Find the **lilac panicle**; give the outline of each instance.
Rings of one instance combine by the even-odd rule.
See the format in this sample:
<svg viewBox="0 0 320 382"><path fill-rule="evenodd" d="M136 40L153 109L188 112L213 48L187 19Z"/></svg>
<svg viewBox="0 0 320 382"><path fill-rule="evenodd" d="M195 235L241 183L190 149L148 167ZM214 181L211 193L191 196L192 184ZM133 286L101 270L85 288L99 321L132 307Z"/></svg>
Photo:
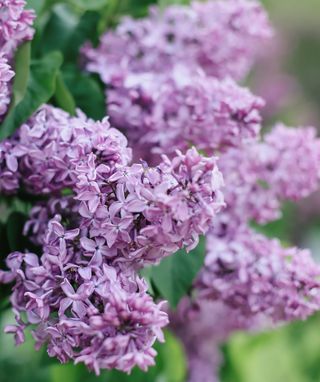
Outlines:
<svg viewBox="0 0 320 382"><path fill-rule="evenodd" d="M259 223L267 223L280 217L281 202L287 200L296 201L309 195L319 187L320 163L320 140L316 136L316 131L312 128L291 128L278 124L260 141L243 147L230 149L220 157L219 166L223 174L226 186L224 192L227 207L220 216L222 224L232 225L236 227L240 224L247 223L253 220Z"/></svg>
<svg viewBox="0 0 320 382"><path fill-rule="evenodd" d="M99 48L94 48L87 44L83 49L83 53L87 61L86 67L89 71L98 73L106 84L117 84L127 73L166 72L179 63L185 64L190 68L202 68L208 75L220 78L228 76L239 79L243 77L251 66L263 40L269 39L272 34L270 25L266 13L258 2L245 0L229 0L223 1L193 2L190 6L172 5L163 10L152 8L148 17L138 20L126 17L121 20L115 31L107 31L101 38Z"/></svg>
<svg viewBox="0 0 320 382"><path fill-rule="evenodd" d="M112 124L126 133L130 144L134 149L134 157L157 161L157 154L164 153L171 156L177 149L185 151L190 145L194 145L209 156L218 151L224 151L229 147L237 146L255 140L260 130L260 111L264 104L261 99L252 95L249 90L240 87L230 79L220 80L206 77L204 73L193 74L186 67L179 65L172 72L162 76L156 73L128 75L122 86L113 87L107 91L108 110Z"/></svg>
<svg viewBox="0 0 320 382"><path fill-rule="evenodd" d="M146 284L131 269L122 269L110 266L100 258L93 259L79 252L75 239L79 238L79 229L65 230L57 218L50 221L46 235L43 254L40 259L35 254L14 252L6 259L9 271L0 273L0 280L8 282L15 280L11 301L16 316L17 326L11 325L6 328L6 332L14 333L17 345L24 341L24 331L27 326L33 325L33 336L36 341L36 349L46 343L49 356L56 357L63 363L71 360L84 363L98 375L101 369L117 369L128 372L136 365L145 370L148 366L153 365L156 352L151 348L156 339L163 340L161 328L168 323L167 316L146 292Z"/></svg>
<svg viewBox="0 0 320 382"><path fill-rule="evenodd" d="M22 187L32 194L46 194L63 190L65 188L72 188L77 181L77 175L76 168L81 162L86 160L88 154L94 150L99 161L104 162L105 170L111 173L116 165L125 165L131 160L131 151L127 146L127 140L118 130L111 128L107 118L99 122L92 121L79 112L76 118L59 109L45 104L27 122L20 127L13 137L0 142L0 172L1 176L0 187L1 192L11 193Z"/></svg>
<svg viewBox="0 0 320 382"><path fill-rule="evenodd" d="M6 55L10 59L12 58L15 51L21 43L32 39L34 32L32 26L35 15L32 10L25 10L26 2L23 0L0 0L0 52Z"/></svg>
<svg viewBox="0 0 320 382"><path fill-rule="evenodd" d="M269 239L260 234L253 232L248 228L244 228L229 236L221 237L214 234L207 235L207 254L204 267L200 274L196 283L196 288L200 298L223 302L231 308L236 310L238 315L249 318L262 314L275 322L288 321L295 319L304 319L313 313L319 310L320 304L320 266L314 262L309 251L295 248L284 248L277 239Z"/></svg>
<svg viewBox="0 0 320 382"><path fill-rule="evenodd" d="M81 201L80 213L83 219L83 225L88 231L88 239L97 241L101 238L106 238L106 245L111 249L115 249L115 260L131 262L158 262L162 257L172 253L183 247L190 249L194 248L198 243L199 236L205 234L211 225L216 214L224 205L221 189L223 182L221 175L217 167L215 158L204 158L194 149L189 149L186 154L179 153L171 160L164 156L162 163L156 167L149 167L145 164L135 164L129 167L122 167L110 177L106 177L104 167L96 164L94 156L89 156L87 164L77 168L80 173L76 191L76 199Z"/></svg>

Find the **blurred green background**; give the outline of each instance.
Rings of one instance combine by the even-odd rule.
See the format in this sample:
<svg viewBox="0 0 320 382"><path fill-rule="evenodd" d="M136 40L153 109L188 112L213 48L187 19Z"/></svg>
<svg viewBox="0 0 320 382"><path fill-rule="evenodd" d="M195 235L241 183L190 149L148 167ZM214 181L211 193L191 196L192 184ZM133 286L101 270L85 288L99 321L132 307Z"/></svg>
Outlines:
<svg viewBox="0 0 320 382"><path fill-rule="evenodd" d="M263 0L276 29L275 42L276 48L267 50L247 82L254 91L270 100L271 106L265 110L266 125L280 119L290 125L313 125L320 126L320 0ZM258 334L237 333L222 348L225 360L221 373L221 382L320 382L320 313L305 322L299 322L270 331ZM158 346L159 355L157 359L157 365L146 374L136 371L129 377L118 372L105 373L98 378L90 374L82 366L62 365L46 356L45 351L35 353L31 338L21 347L15 349L12 336L3 335L3 326L13 320L10 312L6 310L0 316L0 382L93 382L97 381L112 382L138 381L143 382L185 382L185 364L184 357L180 344L168 332L166 344ZM266 234L278 237L284 241L312 248L315 258L320 259L320 192L296 206L285 205L283 219L261 228ZM151 0L121 0L113 2L119 14L127 12L139 16L145 14L147 5L156 2ZM97 10L102 0L72 0L76 15L68 15L68 22L75 20L84 9ZM29 0L30 6L45 14L44 5L49 9L56 1ZM99 28L114 23L113 15L109 7ZM45 27L49 20L44 16L39 22ZM164 6L173 2L169 0L159 0Z"/></svg>

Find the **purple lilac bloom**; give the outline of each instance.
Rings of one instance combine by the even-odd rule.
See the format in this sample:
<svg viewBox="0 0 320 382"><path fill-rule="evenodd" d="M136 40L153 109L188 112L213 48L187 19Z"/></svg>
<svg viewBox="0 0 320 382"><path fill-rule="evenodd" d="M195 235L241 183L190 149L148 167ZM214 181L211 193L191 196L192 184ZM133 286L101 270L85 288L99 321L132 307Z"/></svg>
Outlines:
<svg viewBox="0 0 320 382"><path fill-rule="evenodd" d="M101 123L86 118L80 111L76 117L72 117L65 112L48 105L44 105L26 123L22 125L12 138L0 142L0 171L1 177L0 190L11 194L19 187L25 188L28 192L36 194L45 194L58 191L69 187L73 187L77 180L76 166L79 166L82 161L86 161L88 154L95 150L98 161L105 165L105 171L110 174L117 165L126 165L131 159L131 151L127 146L127 140L119 131L111 127L106 117Z"/></svg>
<svg viewBox="0 0 320 382"><path fill-rule="evenodd" d="M87 164L78 167L79 179L76 190L76 199L81 201L79 212L83 219L82 226L88 231L88 237L82 241L84 248L91 251L102 238L106 246L115 252L109 255L117 261L135 262L139 263L148 262L154 263L159 261L161 257L171 254L180 248L185 247L192 250L198 243L199 236L205 234L211 225L216 214L224 205L223 198L220 190L223 184L221 174L217 167L215 158L204 158L194 149L189 149L185 155L179 152L171 161L166 156L158 167L151 168L144 164L137 164L127 167L122 167L111 176L106 176L104 165L96 165L94 154L89 156Z"/></svg>
<svg viewBox="0 0 320 382"><path fill-rule="evenodd" d="M236 227L240 224L247 223L252 219L260 223L266 223L280 217L281 202L285 200L297 200L305 197L318 189L320 172L320 140L316 136L316 130L312 128L289 128L279 123L259 142L238 148L232 148L222 155L219 160L219 167L223 174L226 186L224 192L227 207L219 217L222 224Z"/></svg>
<svg viewBox="0 0 320 382"><path fill-rule="evenodd" d="M277 239L269 239L247 228L240 228L237 232L223 237L212 234L207 235L207 253L204 267L201 272L196 283L198 298L224 302L229 307L236 310L237 315L250 318L262 314L275 322L288 321L295 319L304 319L320 309L320 285L319 281L320 267L313 260L309 251L295 248L284 248Z"/></svg>
<svg viewBox="0 0 320 382"><path fill-rule="evenodd" d="M260 111L264 104L261 99L252 95L249 90L240 87L230 79L220 80L206 77L204 73L199 72L195 74L185 67L179 65L170 73L160 75L155 73L131 74L127 76L122 86L110 88L107 93L108 110L112 124L126 133L130 144L134 149L134 156L138 159L140 155L145 159L157 162L157 154L173 155L176 149L184 151L193 144L208 155L218 151L225 151L228 147L237 146L256 138L259 132L261 119Z"/></svg>
<svg viewBox="0 0 320 382"><path fill-rule="evenodd" d="M270 38L272 34L267 14L258 2L245 0L230 0L224 1L193 2L190 6L173 5L163 10L152 8L148 17L140 20L135 20L129 17L123 18L115 30L106 32L102 37L98 48L94 48L88 44L82 49L87 61L86 67L89 71L99 73L103 81L107 84L117 84L127 73L168 72L175 65L180 63L185 64L190 68L202 68L208 75L220 78L228 76L239 79L246 74L261 47L261 41Z"/></svg>
<svg viewBox="0 0 320 382"><path fill-rule="evenodd" d="M16 49L21 43L32 39L34 32L32 26L35 15L33 11L24 9L26 2L23 0L0 0L0 52L5 54L10 59L11 59Z"/></svg>
<svg viewBox="0 0 320 382"><path fill-rule="evenodd" d="M9 255L6 261L9 271L0 271L1 282L15 282L11 298L17 324L6 327L5 332L15 334L17 344L24 342L24 329L32 324L37 349L46 343L49 356L56 357L63 363L72 360L86 364L88 368L99 374L101 369L117 369L128 372L136 365L145 370L154 363L156 352L152 347L155 340L163 340L162 328L168 323L167 314L163 311L160 304L156 305L146 291L146 284L130 268L109 266L106 260L107 256L92 256L81 249L79 229L65 230L58 216L49 222L41 258L32 253L21 253L15 252Z"/></svg>
<svg viewBox="0 0 320 382"><path fill-rule="evenodd" d="M216 164L215 158L204 158L197 153L195 149L190 149L184 156L180 153L171 161L165 157L160 165L154 168L141 164L120 167L110 176L106 176L105 165L97 165L93 154L88 156L88 163L77 166L79 180L75 188L75 196L53 198L46 202L40 202L31 210L30 217L25 227L25 231L34 243L43 245L48 222L57 214L62 219L62 223L72 229L81 228L81 250L89 256L94 256L98 253L108 256L108 261L113 264L123 262L139 268L148 263L157 263L163 257L171 254L183 247L191 249L197 245L199 237L207 232L217 214L224 204L221 192L222 178Z"/></svg>

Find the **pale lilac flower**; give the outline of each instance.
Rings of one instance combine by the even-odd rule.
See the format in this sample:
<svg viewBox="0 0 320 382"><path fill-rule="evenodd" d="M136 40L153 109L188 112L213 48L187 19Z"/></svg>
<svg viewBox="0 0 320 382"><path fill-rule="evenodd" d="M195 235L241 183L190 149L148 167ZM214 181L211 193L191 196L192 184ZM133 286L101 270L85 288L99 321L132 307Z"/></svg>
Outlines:
<svg viewBox="0 0 320 382"><path fill-rule="evenodd" d="M190 68L202 68L208 75L221 78L228 76L239 79L246 74L262 44L263 40L270 38L272 31L266 13L257 1L230 0L224 1L193 2L190 6L172 5L163 10L152 8L148 17L143 19L137 20L127 17L122 20L115 30L106 32L102 37L98 49L87 45L82 49L87 61L86 67L89 71L99 73L103 81L107 84L118 84L126 73L166 72L179 62L185 64Z"/></svg>
<svg viewBox="0 0 320 382"><path fill-rule="evenodd" d="M141 157L146 160L157 162L161 153L172 155L176 149L185 151L190 145L194 145L209 156L218 151L224 151L230 147L237 146L255 140L260 130L260 111L264 104L261 99L252 95L250 91L235 84L231 79L219 80L208 78L201 72L195 74L185 67L180 65L171 72L161 75L157 73L141 74L129 74L122 86L117 86L107 90L108 110L112 124L126 133L130 144L134 149L135 159Z"/></svg>
<svg viewBox="0 0 320 382"><path fill-rule="evenodd" d="M97 158L103 165L104 172L111 173L116 165L125 165L131 160L131 151L127 146L127 139L117 130L111 127L106 117L101 123L86 118L80 111L76 117L71 117L68 113L45 104L27 122L20 127L13 137L0 142L0 165L1 175L9 179L8 184L4 181L0 183L2 191L12 193L19 184L29 192L37 194L46 194L74 186L77 179L75 167L80 165L81 161L86 160L88 154L95 150Z"/></svg>
<svg viewBox="0 0 320 382"><path fill-rule="evenodd" d="M281 211L281 202L287 200L295 201L309 195L319 187L320 155L320 142L316 135L315 128L289 128L279 123L259 142L238 148L232 148L222 155L219 160L219 167L223 174L226 186L224 192L227 208L220 217L220 223L234 226L254 220L260 223L266 223L280 217Z"/></svg>
<svg viewBox="0 0 320 382"><path fill-rule="evenodd" d="M32 26L35 15L33 11L24 9L26 2L23 0L0 0L0 52L5 54L10 59L11 59L17 47L23 42L32 39L34 32Z"/></svg>
<svg viewBox="0 0 320 382"><path fill-rule="evenodd" d="M16 314L17 326L7 326L6 332L15 334L17 344L24 342L24 331L27 326L32 325L37 348L44 344L48 345L48 354L52 357L57 357L62 363L73 359L76 363L83 362L98 375L101 369L117 369L128 372L136 365L145 370L153 364L156 351L151 347L156 339L163 341L162 328L169 322L166 313L162 311L161 304L157 305L146 292L147 287L143 279L139 278L132 269L108 265L107 258L99 265L91 265L89 273L80 272L91 264L91 259L82 253L79 241L80 230L64 230L57 217L49 222L48 229L45 235L43 253L40 259L33 253L13 253L7 257L8 274L10 278L0 280L6 282L15 281L11 298L11 303Z"/></svg>
<svg viewBox="0 0 320 382"><path fill-rule="evenodd" d="M319 281L320 267L313 260L309 251L295 248L283 248L277 239L269 239L246 228L240 228L236 233L219 237L213 233L207 236L207 248L208 252L205 261L205 265L196 283L199 298L223 302L231 308L236 310L238 315L249 318L262 314L276 322L287 321L295 319L304 319L313 313L319 310L320 300L320 285Z"/></svg>

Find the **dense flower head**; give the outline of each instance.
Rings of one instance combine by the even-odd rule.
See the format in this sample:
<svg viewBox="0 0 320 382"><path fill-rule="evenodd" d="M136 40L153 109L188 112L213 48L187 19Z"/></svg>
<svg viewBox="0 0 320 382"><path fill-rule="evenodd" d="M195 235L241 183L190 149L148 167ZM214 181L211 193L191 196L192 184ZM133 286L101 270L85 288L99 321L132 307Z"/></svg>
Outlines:
<svg viewBox="0 0 320 382"><path fill-rule="evenodd" d="M173 5L163 9L152 8L148 17L143 19L137 20L127 17L123 19L114 31L107 31L102 37L98 48L93 48L88 44L82 49L87 61L87 70L99 73L103 81L108 84L115 84L128 72L166 72L178 63L183 63L192 68L202 68L208 75L221 78L228 76L239 79L245 75L250 67L261 45L261 41L271 36L271 30L266 13L258 2L245 0L230 0L224 1L193 2L190 6Z"/></svg>
<svg viewBox="0 0 320 382"><path fill-rule="evenodd" d="M199 236L206 233L212 223L214 217L224 204L221 192L222 182L222 177L217 167L215 158L204 158L194 149L189 149L185 155L179 152L171 161L166 156L160 165L153 168L143 164L137 164L127 167L122 167L109 177L105 177L105 169L103 165L96 166L94 156L89 156L87 165L77 169L80 173L76 191L76 199L82 201L79 211L83 219L83 225L88 231L89 237L82 241L84 248L88 251L102 241L110 248L115 250L114 260L134 262L157 262L162 257L172 253L182 247L193 248L198 244Z"/></svg>
<svg viewBox="0 0 320 382"><path fill-rule="evenodd" d="M26 2L23 0L0 0L0 52L5 54L10 59L11 59L17 47L23 42L32 39L34 32L32 26L35 15L33 11L24 9Z"/></svg>
<svg viewBox="0 0 320 382"><path fill-rule="evenodd" d="M313 260L309 251L295 248L284 248L277 239L269 239L246 228L242 228L229 237L220 237L214 234L207 235L207 254L204 267L199 276L196 285L199 294L199 298L210 299L214 301L221 301L231 308L236 310L238 314L248 318L262 314L276 322L297 319L303 319L318 310L320 305L320 284L319 280L320 268Z"/></svg>
<svg viewBox="0 0 320 382"><path fill-rule="evenodd" d="M224 204L221 192L222 179L215 162L215 158L203 158L193 148L184 155L180 153L171 161L166 157L159 166L154 168L141 164L121 167L107 178L104 165L95 166L95 159L93 155L88 156L88 163L78 166L79 180L75 189L75 196L67 196L54 198L39 203L33 207L24 231L36 245L43 245L48 224L55 215L59 215L64 226L69 229L81 228L80 250L90 255L105 254L112 263L124 262L139 268L145 264L158 262L163 257L171 254L183 247L190 249L197 245L199 237L207 232L217 214Z"/></svg>
<svg viewBox="0 0 320 382"><path fill-rule="evenodd" d="M225 224L236 226L254 220L260 223L264 223L280 218L281 202L285 200L297 200L308 196L318 188L320 171L320 142L316 135L315 128L291 128L278 124L259 141L241 148L230 149L220 157L219 166L223 174L226 186L224 192L227 208L221 216L221 221Z"/></svg>
<svg viewBox="0 0 320 382"><path fill-rule="evenodd" d="M77 180L76 166L87 158L88 154L94 151L98 161L102 161L110 174L116 165L126 165L131 159L131 151L127 146L127 140L119 131L111 127L107 118L98 123L88 119L80 112L75 118L60 109L45 104L27 122L20 127L13 137L0 142L0 172L1 176L0 189L3 192L11 193L22 187L30 193L41 194L59 191L74 186Z"/></svg>
<svg viewBox="0 0 320 382"><path fill-rule="evenodd" d="M252 95L248 89L240 87L230 79L218 80L211 78L207 78L203 72L193 73L183 65L176 65L172 72L165 75L161 75L154 73L128 75L122 85L111 88L107 91L108 112L113 125L125 132L131 145L134 149L134 155L156 161L156 154L163 153L169 155L174 153L176 149L185 150L192 145L210 155L218 151L224 151L230 147L237 146L256 138L260 129L260 111L264 104L261 99Z"/></svg>
<svg viewBox="0 0 320 382"><path fill-rule="evenodd" d="M90 258L90 255L78 251L80 235L80 229L65 230L57 217L49 222L41 258L32 253L12 253L7 259L8 272L0 271L1 282L15 281L11 301L18 325L10 325L6 327L5 332L15 334L17 344L24 342L24 329L32 324L37 349L46 343L49 356L56 357L63 363L73 359L76 363L82 362L98 375L101 368L108 369L114 368L128 372L136 365L145 370L149 366L154 364L155 350L151 347L156 339L163 340L161 328L168 323L167 314L161 310L161 304L156 305L146 291L147 287L143 279L139 278L132 270L110 266L100 257Z"/></svg>

